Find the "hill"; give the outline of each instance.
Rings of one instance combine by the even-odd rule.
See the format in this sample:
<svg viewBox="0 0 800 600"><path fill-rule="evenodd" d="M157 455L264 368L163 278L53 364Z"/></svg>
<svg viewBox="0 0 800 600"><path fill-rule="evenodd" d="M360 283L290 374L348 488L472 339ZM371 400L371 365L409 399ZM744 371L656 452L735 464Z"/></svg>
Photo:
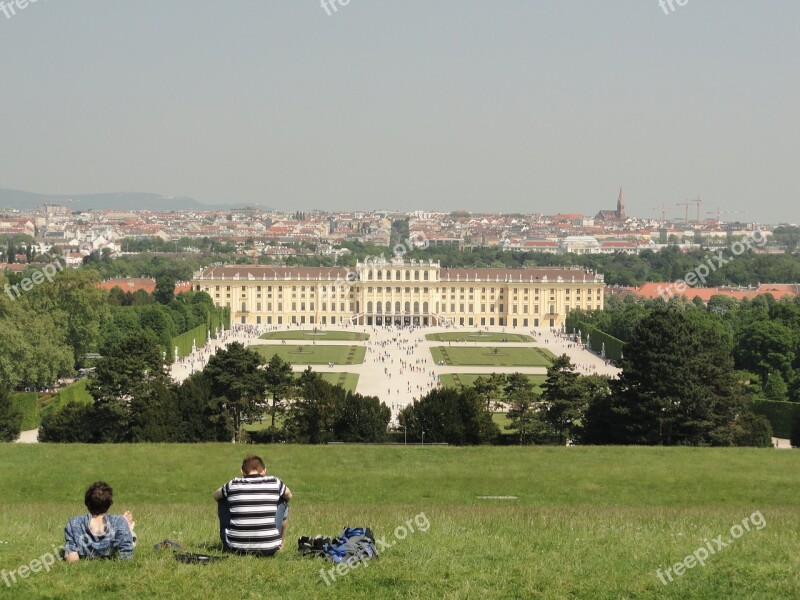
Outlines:
<svg viewBox="0 0 800 600"><path fill-rule="evenodd" d="M162 212L169 211L183 211L230 210L243 207L239 205L213 204L204 204L190 197L175 197L152 193L109 193L62 195L49 195L9 189L0 189L0 208L28 211L33 210L45 204L55 204L62 205L74 211L89 210L153 210ZM258 207L266 211L272 210L267 207Z"/></svg>
<svg viewBox="0 0 800 600"><path fill-rule="evenodd" d="M140 539L133 562L61 563L0 590L19 598L279 598L692 598L797 598L800 594L800 561L799 452L773 450L664 448L468 448L434 447L167 445L70 446L64 445L0 446L4 495L0 505L0 569L17 569L63 542L62 530L68 516L81 513L84 488L99 478L115 487L115 512L134 511ZM281 476L293 490L288 550L272 559L234 557L205 567L179 564L167 553L154 551L152 545L166 538L178 540L191 550L217 552L219 544L212 490L237 473L243 455L255 450L266 459L268 472ZM300 535L335 534L345 525L369 525L385 543L381 557L326 584L319 571L331 565L297 556L295 541ZM717 538L728 545L665 585L657 576ZM732 539L733 527L747 520L749 530Z"/></svg>

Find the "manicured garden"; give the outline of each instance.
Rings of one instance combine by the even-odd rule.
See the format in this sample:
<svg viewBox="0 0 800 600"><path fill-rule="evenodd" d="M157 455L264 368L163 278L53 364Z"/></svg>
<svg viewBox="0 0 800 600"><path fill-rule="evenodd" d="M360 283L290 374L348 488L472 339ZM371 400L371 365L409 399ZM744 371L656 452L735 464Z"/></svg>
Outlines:
<svg viewBox="0 0 800 600"><path fill-rule="evenodd" d="M430 341L447 342L529 342L534 342L533 338L529 335L513 333L507 333L480 331L459 331L455 332L445 332L430 334L426 334L425 338Z"/></svg>
<svg viewBox="0 0 800 600"><path fill-rule="evenodd" d="M506 347L498 346L486 347L482 346L476 347L461 346L449 347L431 347L432 358L437 365L440 361L445 365L458 366L499 366L514 367L518 366L531 367L546 367L550 365L555 357L550 351L543 348L533 347Z"/></svg>
<svg viewBox="0 0 800 600"><path fill-rule="evenodd" d="M269 340L303 340L310 341L314 340L319 341L364 341L369 339L370 335L365 333L351 331L321 330L289 330L269 331L260 336L260 339Z"/></svg>
<svg viewBox="0 0 800 600"><path fill-rule="evenodd" d="M342 364L349 365L359 364L363 362L366 350L365 346L345 345L297 345L288 343L279 345L267 345L259 344L248 347L260 353L268 360L276 354L283 360L292 364L300 364L313 365L334 363L338 365Z"/></svg>

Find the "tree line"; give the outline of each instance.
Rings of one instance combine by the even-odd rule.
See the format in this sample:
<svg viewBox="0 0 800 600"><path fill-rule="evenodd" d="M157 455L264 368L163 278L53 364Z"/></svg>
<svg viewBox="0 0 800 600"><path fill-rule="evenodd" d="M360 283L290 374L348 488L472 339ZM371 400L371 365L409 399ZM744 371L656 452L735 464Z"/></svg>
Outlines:
<svg viewBox="0 0 800 600"><path fill-rule="evenodd" d="M629 295L622 297L612 295L606 298L604 310L588 311L574 310L568 315L566 327L570 333L581 323L587 323L626 342L625 354L630 343L635 341L641 322L654 313L669 308L685 312L705 327L716 331L723 340L726 351L730 354L739 380L749 382L748 392L753 399L800 402L800 297L776 299L769 293L749 299L740 300L722 295L712 296L707 304L697 300L690 302L680 296L675 296L666 303L661 299L648 300Z"/></svg>
<svg viewBox="0 0 800 600"><path fill-rule="evenodd" d="M40 432L41 442L79 442L86 443L248 441L251 436L261 442L321 443L335 441L372 443L386 441L391 410L376 398L345 391L322 380L321 376L309 369L298 375L276 354L267 362L262 355L235 342L215 354L204 368L179 384L170 379L157 341L151 334L136 334L121 341L99 362L87 388L93 399L89 404L70 403L44 416ZM247 433L245 425L265 419L270 427L258 432Z"/></svg>

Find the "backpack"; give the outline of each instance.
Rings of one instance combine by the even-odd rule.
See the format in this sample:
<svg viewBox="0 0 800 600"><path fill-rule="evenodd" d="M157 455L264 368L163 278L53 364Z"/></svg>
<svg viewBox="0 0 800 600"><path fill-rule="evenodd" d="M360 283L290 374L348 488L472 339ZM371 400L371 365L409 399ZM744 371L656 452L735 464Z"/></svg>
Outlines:
<svg viewBox="0 0 800 600"><path fill-rule="evenodd" d="M374 544L376 539L369 528L351 528L345 527L339 535L332 539L321 536L311 538L304 536L298 539L298 550L302 556L322 557L336 564L343 562L351 563L369 559L379 556Z"/></svg>

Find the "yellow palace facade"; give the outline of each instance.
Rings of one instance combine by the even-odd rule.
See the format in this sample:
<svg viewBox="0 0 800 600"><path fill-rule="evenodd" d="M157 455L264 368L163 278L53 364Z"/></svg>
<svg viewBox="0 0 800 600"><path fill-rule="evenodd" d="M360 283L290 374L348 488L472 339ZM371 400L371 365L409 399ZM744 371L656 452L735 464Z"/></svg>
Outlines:
<svg viewBox="0 0 800 600"><path fill-rule="evenodd" d="M231 308L231 323L263 325L334 325L347 323L365 325L436 325L526 327L560 327L572 308L599 309L603 307L604 280L602 275L578 268L443 268L436 261L381 260L358 262L356 267L282 267L239 265L210 267L196 274L191 288L209 293L216 306Z"/></svg>

